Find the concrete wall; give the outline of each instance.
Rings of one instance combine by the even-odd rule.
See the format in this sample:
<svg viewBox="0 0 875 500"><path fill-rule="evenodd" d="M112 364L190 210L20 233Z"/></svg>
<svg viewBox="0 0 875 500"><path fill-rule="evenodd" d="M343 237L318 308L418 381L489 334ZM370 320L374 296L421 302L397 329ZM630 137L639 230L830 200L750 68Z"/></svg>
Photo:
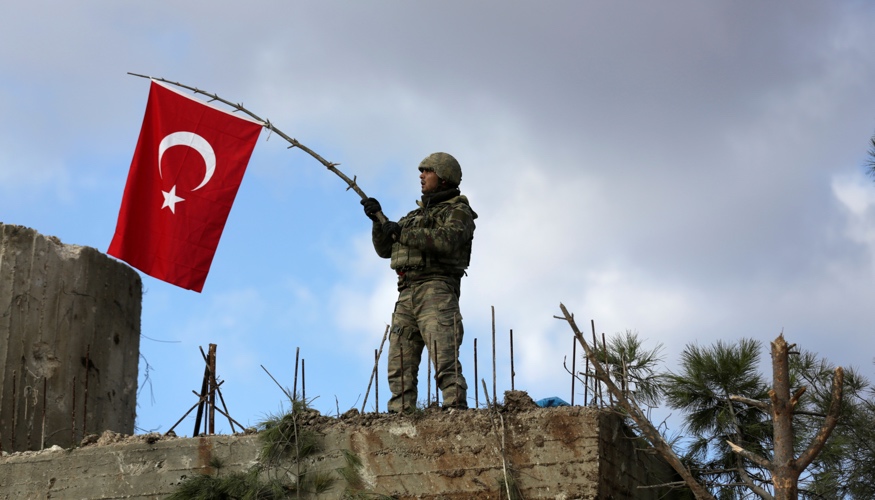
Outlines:
<svg viewBox="0 0 875 500"><path fill-rule="evenodd" d="M0 223L0 373L0 451L37 450L42 444L66 447L79 442L84 434L109 430L132 434L135 416L138 367L142 285L138 273L92 248L63 244L56 238L44 236L29 228Z"/></svg>
<svg viewBox="0 0 875 500"><path fill-rule="evenodd" d="M358 472L367 491L402 499L499 499L498 481L503 475L504 465L515 476L525 498L576 499L634 498L647 500L678 498L662 489L639 489L642 479L662 482L673 477L670 470L652 455L635 448L616 414L582 407L566 407L509 412L493 419L485 409L449 412L429 411L415 417L392 415L363 415L304 426L318 430L323 452L304 461L304 467L333 475L338 480L330 491L317 498L340 498L347 484L335 470L347 465L342 450L349 450L363 462ZM104 444L74 449L10 455L0 459L0 499L34 498L159 499L171 493L184 478L201 473L224 475L249 469L258 460L258 436L216 436L180 439L152 435L123 438L104 436ZM220 471L213 468L218 458L222 465ZM505 447L505 463L499 450Z"/></svg>

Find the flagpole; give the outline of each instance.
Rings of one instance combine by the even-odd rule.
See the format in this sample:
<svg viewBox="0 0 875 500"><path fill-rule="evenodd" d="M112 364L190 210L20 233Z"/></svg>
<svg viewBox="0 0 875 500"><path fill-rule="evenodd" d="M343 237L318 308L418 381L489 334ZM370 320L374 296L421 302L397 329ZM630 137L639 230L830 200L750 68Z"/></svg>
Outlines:
<svg viewBox="0 0 875 500"><path fill-rule="evenodd" d="M336 168L339 163L330 162L326 160L321 156L295 139L287 135L277 128L268 120L263 119L246 108L240 103L234 103L218 96L217 94L204 91L198 88L161 78L128 72L129 75L135 76L169 84L190 90L197 94L201 94L209 97L211 101L218 101L246 114L266 128L290 143L289 149L295 147L307 153L318 161L324 166L343 180L348 185L347 190L351 189L359 195L363 200L369 198L360 188L357 184L355 176L351 179L338 169ZM381 223L385 222L389 219L380 211L375 214L378 219Z"/></svg>

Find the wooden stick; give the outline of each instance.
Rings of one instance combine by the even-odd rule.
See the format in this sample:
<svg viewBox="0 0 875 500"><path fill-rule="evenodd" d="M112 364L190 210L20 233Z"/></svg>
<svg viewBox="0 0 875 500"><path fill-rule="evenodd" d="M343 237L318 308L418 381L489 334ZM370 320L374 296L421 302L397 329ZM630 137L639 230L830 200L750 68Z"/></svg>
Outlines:
<svg viewBox="0 0 875 500"><path fill-rule="evenodd" d="M262 124L263 127L276 134L292 145L289 148L295 147L305 152L314 158L344 181L348 185L347 190L351 189L359 195L363 200L369 197L361 190L357 184L355 175L352 180L335 167L340 164L329 162L309 148L305 146L295 139L287 135L277 128L268 120L263 119L244 107L241 103L234 103L220 97L216 94L204 91L198 88L189 86L178 82L171 81L161 78L128 72L129 75L135 76L165 83L190 90L197 94L205 95L212 100L218 101L246 114L256 121ZM381 224L388 220L386 216L380 211L375 214Z"/></svg>

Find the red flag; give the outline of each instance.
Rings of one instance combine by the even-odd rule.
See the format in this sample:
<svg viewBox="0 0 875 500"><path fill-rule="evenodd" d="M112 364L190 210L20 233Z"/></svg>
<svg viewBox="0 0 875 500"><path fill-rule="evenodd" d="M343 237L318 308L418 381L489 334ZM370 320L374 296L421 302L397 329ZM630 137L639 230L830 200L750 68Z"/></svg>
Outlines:
<svg viewBox="0 0 875 500"><path fill-rule="evenodd" d="M126 184L115 233L107 253L120 259L149 275L184 288L201 292L227 218L261 129L262 125L213 107L153 81L151 86L144 119Z"/></svg>

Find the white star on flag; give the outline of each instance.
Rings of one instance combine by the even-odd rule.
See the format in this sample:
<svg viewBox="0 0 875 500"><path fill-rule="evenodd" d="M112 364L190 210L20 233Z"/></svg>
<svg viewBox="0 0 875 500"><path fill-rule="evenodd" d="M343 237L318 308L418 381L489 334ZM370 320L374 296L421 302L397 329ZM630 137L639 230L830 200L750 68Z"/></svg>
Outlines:
<svg viewBox="0 0 875 500"><path fill-rule="evenodd" d="M175 214L175 204L185 200L176 195L176 186L174 185L169 192L161 191L164 196L164 202L161 209L168 207L170 208L171 212Z"/></svg>

